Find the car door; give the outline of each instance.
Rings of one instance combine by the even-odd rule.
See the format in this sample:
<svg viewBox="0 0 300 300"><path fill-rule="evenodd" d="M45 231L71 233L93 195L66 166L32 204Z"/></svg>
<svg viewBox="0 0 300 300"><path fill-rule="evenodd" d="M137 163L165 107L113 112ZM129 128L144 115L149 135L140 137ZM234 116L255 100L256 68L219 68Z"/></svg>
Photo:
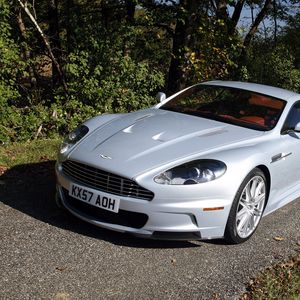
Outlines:
<svg viewBox="0 0 300 300"><path fill-rule="evenodd" d="M300 192L300 128L295 127L300 124L300 102L296 102L290 110L283 127L281 131L281 135L272 153L270 167L273 179L272 187L274 199L270 199L272 208L276 208L286 203L283 202L289 202L288 199L291 195L299 190Z"/></svg>

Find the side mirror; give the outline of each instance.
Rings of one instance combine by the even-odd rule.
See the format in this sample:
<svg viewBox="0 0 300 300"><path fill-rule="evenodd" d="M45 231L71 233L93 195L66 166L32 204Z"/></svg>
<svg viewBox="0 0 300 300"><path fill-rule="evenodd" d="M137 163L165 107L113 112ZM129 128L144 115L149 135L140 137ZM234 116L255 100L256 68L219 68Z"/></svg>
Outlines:
<svg viewBox="0 0 300 300"><path fill-rule="evenodd" d="M156 96L157 99L161 102L163 102L166 98L166 94L162 92L158 92ZM300 124L299 125L300 127Z"/></svg>
<svg viewBox="0 0 300 300"><path fill-rule="evenodd" d="M296 132L300 132L300 122L298 122L295 126L294 131Z"/></svg>

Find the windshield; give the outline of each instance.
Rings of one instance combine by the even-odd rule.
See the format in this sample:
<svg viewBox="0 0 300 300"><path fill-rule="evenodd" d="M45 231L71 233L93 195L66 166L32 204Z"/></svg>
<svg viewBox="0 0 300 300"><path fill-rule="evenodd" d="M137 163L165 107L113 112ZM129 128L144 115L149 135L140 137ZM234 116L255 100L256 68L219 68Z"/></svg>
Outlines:
<svg viewBox="0 0 300 300"><path fill-rule="evenodd" d="M245 90L234 88L203 85L197 85L181 93L160 107L162 109L201 117L211 119L228 123L248 128L265 131L270 130L275 127L278 121L286 102L272 97Z"/></svg>

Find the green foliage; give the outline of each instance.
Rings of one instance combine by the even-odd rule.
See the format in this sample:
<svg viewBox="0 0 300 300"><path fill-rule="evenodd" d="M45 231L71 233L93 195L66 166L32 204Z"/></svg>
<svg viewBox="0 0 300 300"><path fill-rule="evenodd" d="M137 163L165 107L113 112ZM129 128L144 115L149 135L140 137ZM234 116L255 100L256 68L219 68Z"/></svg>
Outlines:
<svg viewBox="0 0 300 300"><path fill-rule="evenodd" d="M265 68L268 75L266 79L266 83L292 90L299 91L300 89L300 70L294 68L294 59L295 59L288 49L284 46L279 46L274 49L269 55L265 63Z"/></svg>
<svg viewBox="0 0 300 300"><path fill-rule="evenodd" d="M12 134L13 136L13 129L11 129L9 120L11 117L13 110L10 105L11 105L20 97L18 81L20 77L25 75L25 64L20 57L20 49L18 44L13 39L11 34L12 30L12 27L9 21L11 9L8 3L4 0L0 0L0 76L0 121L1 119L0 128L0 141L7 141Z"/></svg>
<svg viewBox="0 0 300 300"><path fill-rule="evenodd" d="M280 87L298 92L300 91L300 69L295 68L295 59L291 52L289 48L284 45L280 45L268 51L266 47L267 45L263 43L262 45L257 45L253 50L252 55L249 60L248 66L243 68L243 72L244 79L255 82L257 82Z"/></svg>
<svg viewBox="0 0 300 300"><path fill-rule="evenodd" d="M243 37L238 35L231 27L230 17L213 5L214 1L112 1L89 1L85 0L67 1L28 1L28 7L36 18L38 23L48 38L54 54L64 74L62 79L54 65L40 35L17 1L0 0L0 143L4 143L63 135L85 120L95 115L104 113L127 112L150 106L157 102L153 96L160 90L167 86L171 90L166 78L182 87L201 81L212 79L232 79L236 72L243 47ZM278 38L278 46L270 50L269 43L258 40L250 50L247 63L240 68L241 79L269 84L300 91L299 60L299 14L295 13L289 20L286 27ZM234 1L227 0L225 5L234 7ZM134 15L130 11L132 4L136 5ZM63 78L68 89L62 87ZM24 28L20 28L20 20Z"/></svg>
<svg viewBox="0 0 300 300"><path fill-rule="evenodd" d="M18 69L17 69L19 61L19 56L18 47L11 37L11 27L9 23L9 17L10 11L8 6L4 0L0 0L0 29L1 27L0 34L0 66L1 64L0 73L0 81L3 86L2 87L1 91L4 92L4 85L8 84L9 86L5 96L11 95L15 96L13 91L8 91L13 89L14 81L18 73Z"/></svg>
<svg viewBox="0 0 300 300"><path fill-rule="evenodd" d="M123 56L121 52L116 52L113 57L104 62L91 60L92 55L85 51L75 53L71 53L69 57L69 62L65 65L67 75L69 79L69 89L72 99L81 99L84 104L94 107L99 113L110 112L123 112L130 111L149 106L154 104L153 99L150 95L164 84L163 74L156 70L152 70L147 62L136 62L129 57ZM107 68L105 65L109 65L109 72Z"/></svg>
<svg viewBox="0 0 300 300"><path fill-rule="evenodd" d="M189 71L190 74L189 79L190 83L214 79L228 79L233 71L238 67L237 62L242 46L242 42L238 37L232 36L228 37L227 33L223 28L225 25L222 20L217 19L215 20L203 20L202 25L198 27L197 34L197 43L195 43L194 48L187 52L186 67Z"/></svg>
<svg viewBox="0 0 300 300"><path fill-rule="evenodd" d="M300 69L300 34L299 36L300 28L300 14L299 12L295 14L294 14L288 18L288 20L287 24L283 29L280 38L281 43L288 46L291 51L291 52L295 58L295 66Z"/></svg>
<svg viewBox="0 0 300 300"><path fill-rule="evenodd" d="M19 46L10 36L12 29L8 21L11 7L5 3L6 10L2 11L7 30L0 34L0 49L8 49L7 54L0 58L0 63L5 64L4 75L0 72L0 114L2 122L0 128L0 139L2 143L13 141L31 140L40 137L51 137L61 135L73 129L80 123L95 115L104 113L125 112L135 110L153 105L156 101L153 96L164 84L164 74L149 60L140 56L133 50L137 42L145 41L144 31L139 28L115 21L111 21L109 28L93 15L86 16L74 9L70 11L72 20L77 20L82 26L75 27L71 34L73 49L63 57L63 69L68 83L68 96L60 85L53 85L49 76L39 74L38 65L49 65L49 61L44 59L45 55L41 55L41 49L37 49L38 53L35 58L35 68L38 80L48 85L44 87L40 85L39 89L32 90L30 94L22 93L20 87L16 85L19 76L27 80L28 76L24 71L21 75L19 70L25 70L26 63L22 61ZM1 44L1 37L5 32L4 45ZM29 32L30 37L34 32L33 28ZM6 78L10 79L11 85L7 83ZM13 45L13 51L7 45Z"/></svg>

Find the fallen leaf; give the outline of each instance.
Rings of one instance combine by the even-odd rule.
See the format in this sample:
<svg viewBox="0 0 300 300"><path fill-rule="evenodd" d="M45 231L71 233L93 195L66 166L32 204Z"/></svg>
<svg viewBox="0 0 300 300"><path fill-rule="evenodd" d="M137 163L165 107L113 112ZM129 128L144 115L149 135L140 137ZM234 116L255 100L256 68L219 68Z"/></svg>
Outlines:
<svg viewBox="0 0 300 300"><path fill-rule="evenodd" d="M214 293L213 296L214 299L220 299L220 293Z"/></svg>
<svg viewBox="0 0 300 300"><path fill-rule="evenodd" d="M54 300L66 300L70 299L70 294L64 292L60 292L58 293L54 296Z"/></svg>
<svg viewBox="0 0 300 300"><path fill-rule="evenodd" d="M48 161L49 161L49 160L48 156L44 155L40 157L40 161L45 161L43 162Z"/></svg>
<svg viewBox="0 0 300 300"><path fill-rule="evenodd" d="M286 239L285 238L281 236L278 236L274 237L274 240L278 241L282 241Z"/></svg>
<svg viewBox="0 0 300 300"><path fill-rule="evenodd" d="M1 166L0 164L0 175L2 175L7 171L8 167L4 166Z"/></svg>
<svg viewBox="0 0 300 300"><path fill-rule="evenodd" d="M66 270L68 268L66 267L56 267L55 269L58 271L62 272Z"/></svg>
<svg viewBox="0 0 300 300"><path fill-rule="evenodd" d="M294 267L296 264L296 262L292 261L290 262L285 263L285 266L288 267Z"/></svg>

